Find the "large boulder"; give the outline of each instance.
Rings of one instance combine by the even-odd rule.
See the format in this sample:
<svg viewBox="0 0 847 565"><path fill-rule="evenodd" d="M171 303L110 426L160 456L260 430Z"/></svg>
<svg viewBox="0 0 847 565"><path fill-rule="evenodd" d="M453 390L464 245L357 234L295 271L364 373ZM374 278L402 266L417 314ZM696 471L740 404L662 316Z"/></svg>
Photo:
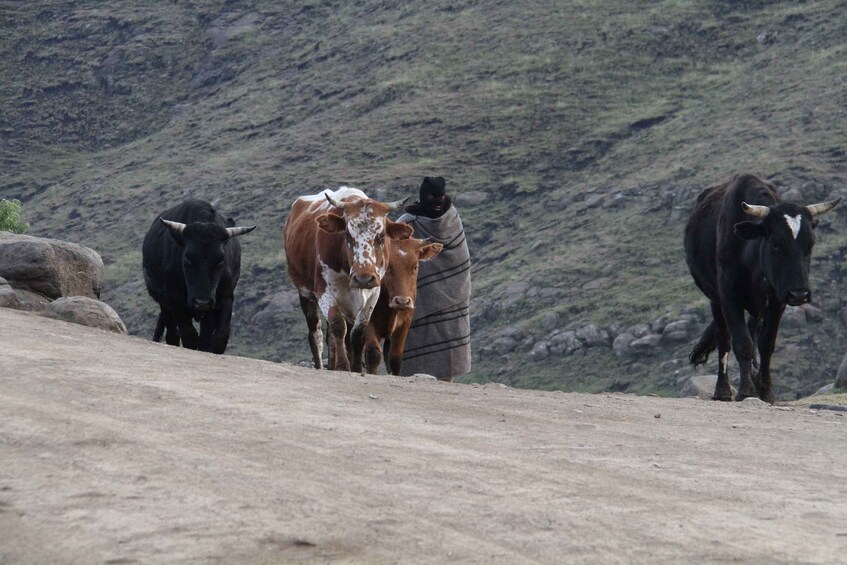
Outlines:
<svg viewBox="0 0 847 565"><path fill-rule="evenodd" d="M98 328L127 335L127 329L117 313L106 303L86 297L78 296L60 298L52 302L44 313L44 316L82 325Z"/></svg>
<svg viewBox="0 0 847 565"><path fill-rule="evenodd" d="M93 250L73 243L5 232L0 232L0 277L4 277L13 288L33 292L52 300L65 296L82 296L99 299L103 275L103 262L99 254Z"/></svg>
<svg viewBox="0 0 847 565"><path fill-rule="evenodd" d="M0 307L19 309L19 301L14 290L5 278L0 277Z"/></svg>

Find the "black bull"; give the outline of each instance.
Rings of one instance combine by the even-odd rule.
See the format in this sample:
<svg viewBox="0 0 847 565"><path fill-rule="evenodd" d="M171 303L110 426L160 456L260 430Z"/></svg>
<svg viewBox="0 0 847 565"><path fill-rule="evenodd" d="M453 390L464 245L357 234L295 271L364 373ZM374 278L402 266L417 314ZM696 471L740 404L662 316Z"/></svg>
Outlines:
<svg viewBox="0 0 847 565"><path fill-rule="evenodd" d="M225 351L228 343L235 287L239 279L241 249L236 237L252 231L255 227L235 227L232 220L225 220L209 203L199 200L190 200L166 211L156 218L145 236L142 248L144 280L149 293L161 308L153 340L158 342L166 329L165 339L169 345L182 345L187 348L221 354ZM200 321L199 337L191 320Z"/></svg>
<svg viewBox="0 0 847 565"><path fill-rule="evenodd" d="M710 301L713 320L690 355L692 365L704 363L710 352L717 347L719 355L718 377L713 398L717 400L733 400L727 373L728 352L731 346L740 367L740 380L737 401L754 395L770 403L774 401L770 371L770 360L774 350L779 324L786 304L797 306L810 301L809 269L814 241L814 217L829 211L842 199L806 206L781 201L774 187L752 175L741 175L724 184L706 189L698 196L697 203L685 229L684 243L687 265L697 285ZM758 374L752 373L757 346L759 351ZM750 316L745 321L745 310Z"/></svg>

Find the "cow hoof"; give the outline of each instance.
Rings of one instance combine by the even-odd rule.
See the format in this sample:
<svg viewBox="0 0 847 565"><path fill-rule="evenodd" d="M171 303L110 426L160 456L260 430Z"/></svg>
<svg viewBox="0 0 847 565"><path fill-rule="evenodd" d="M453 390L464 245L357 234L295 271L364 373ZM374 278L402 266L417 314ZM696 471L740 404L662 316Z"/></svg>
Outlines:
<svg viewBox="0 0 847 565"><path fill-rule="evenodd" d="M759 398L763 401L768 403L772 405L775 403L775 398L772 392L768 391L767 393L762 394Z"/></svg>
<svg viewBox="0 0 847 565"><path fill-rule="evenodd" d="M728 402L733 400L731 393L725 393L723 394L717 394L713 395L712 400Z"/></svg>

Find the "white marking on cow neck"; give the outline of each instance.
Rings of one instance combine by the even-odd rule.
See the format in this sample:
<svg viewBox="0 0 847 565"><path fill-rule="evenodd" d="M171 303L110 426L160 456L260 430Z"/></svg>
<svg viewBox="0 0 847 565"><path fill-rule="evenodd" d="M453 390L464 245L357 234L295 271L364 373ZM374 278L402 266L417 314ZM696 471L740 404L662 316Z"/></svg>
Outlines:
<svg viewBox="0 0 847 565"><path fill-rule="evenodd" d="M330 269L325 263L321 262L321 275L326 284L326 290L318 299L319 306L324 316L328 319L330 307L336 306L343 317L351 324L362 317L363 309L367 309L365 323L369 320L378 298L379 287L372 289L362 289L350 287L350 275ZM372 297L375 293L376 298Z"/></svg>
<svg viewBox="0 0 847 565"><path fill-rule="evenodd" d="M801 226L802 220L802 216L798 215L794 217L785 214L784 217L787 224L792 233L795 240L798 238Z"/></svg>

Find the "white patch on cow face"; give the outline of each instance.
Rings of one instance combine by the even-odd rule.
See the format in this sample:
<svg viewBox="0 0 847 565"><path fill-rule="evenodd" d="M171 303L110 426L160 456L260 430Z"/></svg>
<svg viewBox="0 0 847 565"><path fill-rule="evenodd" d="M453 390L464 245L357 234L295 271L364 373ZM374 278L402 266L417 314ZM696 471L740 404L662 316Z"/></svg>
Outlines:
<svg viewBox="0 0 847 565"><path fill-rule="evenodd" d="M352 240L353 264L362 266L371 265L376 266L377 260L374 243L380 236L385 234L384 217L374 218L363 213L361 216L347 219L347 229Z"/></svg>
<svg viewBox="0 0 847 565"><path fill-rule="evenodd" d="M802 216L798 215L794 217L785 214L784 218L795 240L798 238L801 226L802 220Z"/></svg>

